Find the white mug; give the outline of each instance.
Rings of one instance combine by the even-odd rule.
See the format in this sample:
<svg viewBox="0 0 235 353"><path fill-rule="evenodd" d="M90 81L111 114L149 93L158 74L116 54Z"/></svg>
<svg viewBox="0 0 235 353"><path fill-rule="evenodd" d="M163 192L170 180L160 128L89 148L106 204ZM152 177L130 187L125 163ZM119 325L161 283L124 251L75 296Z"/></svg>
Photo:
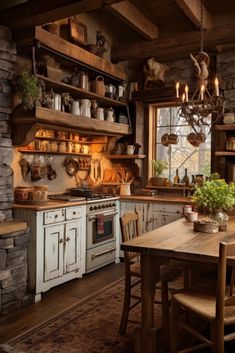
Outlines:
<svg viewBox="0 0 235 353"><path fill-rule="evenodd" d="M198 218L198 213L194 211L188 211L186 215L186 217L189 222L193 222L197 220Z"/></svg>
<svg viewBox="0 0 235 353"><path fill-rule="evenodd" d="M135 146L133 145L127 145L127 154L130 155L134 154Z"/></svg>

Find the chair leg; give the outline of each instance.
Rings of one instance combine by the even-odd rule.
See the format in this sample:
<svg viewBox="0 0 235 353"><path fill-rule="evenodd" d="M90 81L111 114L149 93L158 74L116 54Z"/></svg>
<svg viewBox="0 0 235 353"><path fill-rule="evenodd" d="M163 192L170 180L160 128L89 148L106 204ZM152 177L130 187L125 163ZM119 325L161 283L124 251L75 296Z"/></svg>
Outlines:
<svg viewBox="0 0 235 353"><path fill-rule="evenodd" d="M164 280L165 281L161 281L161 291L162 311L162 321L163 331L164 341L167 347L169 347L170 327L169 306L170 306L168 288L168 282Z"/></svg>
<svg viewBox="0 0 235 353"><path fill-rule="evenodd" d="M171 314L170 337L171 337L170 344L170 353L177 353L178 345L178 326L179 308L178 304L173 298L171 302Z"/></svg>
<svg viewBox="0 0 235 353"><path fill-rule="evenodd" d="M131 280L129 276L129 275L125 277L125 291L124 296L123 309L120 324L119 328L119 332L121 335L125 335L126 331L129 314L130 309L131 297Z"/></svg>
<svg viewBox="0 0 235 353"><path fill-rule="evenodd" d="M212 343L211 352L214 353L224 353L224 328L223 323L221 326L217 321L216 323L215 321L211 323L211 339Z"/></svg>

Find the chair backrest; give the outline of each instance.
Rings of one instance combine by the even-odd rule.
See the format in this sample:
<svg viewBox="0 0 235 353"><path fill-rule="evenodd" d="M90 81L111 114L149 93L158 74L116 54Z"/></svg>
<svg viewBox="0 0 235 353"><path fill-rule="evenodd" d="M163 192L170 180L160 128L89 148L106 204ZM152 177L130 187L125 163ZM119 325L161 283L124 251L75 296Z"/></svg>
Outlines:
<svg viewBox="0 0 235 353"><path fill-rule="evenodd" d="M235 305L235 296L233 293L234 285L235 271L235 267L233 266L230 276L230 280L229 293L226 293L226 281L227 267L228 269L227 262L227 257L235 257L235 242L231 243L225 243L221 242L219 248L219 255L218 274L217 285L216 308L216 317L218 321L223 322L224 318L224 306L228 306Z"/></svg>
<svg viewBox="0 0 235 353"><path fill-rule="evenodd" d="M123 215L120 219L121 232L122 236L122 241L125 242L135 238L141 235L141 223L140 225L141 214L137 211L135 212L128 212ZM137 256L136 253L125 252L125 257L126 255L129 259L129 260Z"/></svg>

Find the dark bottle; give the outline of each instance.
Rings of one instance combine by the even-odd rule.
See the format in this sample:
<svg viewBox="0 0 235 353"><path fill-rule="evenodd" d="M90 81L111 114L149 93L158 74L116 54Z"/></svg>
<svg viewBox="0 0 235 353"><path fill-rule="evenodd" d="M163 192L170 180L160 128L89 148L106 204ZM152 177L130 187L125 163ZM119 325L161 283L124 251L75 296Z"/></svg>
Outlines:
<svg viewBox="0 0 235 353"><path fill-rule="evenodd" d="M185 174L183 178L183 182L187 187L189 184L189 178L187 174L187 169L185 169Z"/></svg>
<svg viewBox="0 0 235 353"><path fill-rule="evenodd" d="M173 182L174 184L178 184L180 181L180 179L178 173L178 169L176 169L176 175L174 177Z"/></svg>

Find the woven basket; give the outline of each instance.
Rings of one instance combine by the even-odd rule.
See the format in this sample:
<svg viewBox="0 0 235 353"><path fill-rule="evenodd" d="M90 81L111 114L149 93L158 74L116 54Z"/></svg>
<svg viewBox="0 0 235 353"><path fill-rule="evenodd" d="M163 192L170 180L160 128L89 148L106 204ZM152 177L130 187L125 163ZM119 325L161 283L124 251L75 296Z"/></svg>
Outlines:
<svg viewBox="0 0 235 353"><path fill-rule="evenodd" d="M95 80L94 82L93 80L93 91L98 94L102 96L105 96L106 89L104 81L104 78L101 76L97 76Z"/></svg>

